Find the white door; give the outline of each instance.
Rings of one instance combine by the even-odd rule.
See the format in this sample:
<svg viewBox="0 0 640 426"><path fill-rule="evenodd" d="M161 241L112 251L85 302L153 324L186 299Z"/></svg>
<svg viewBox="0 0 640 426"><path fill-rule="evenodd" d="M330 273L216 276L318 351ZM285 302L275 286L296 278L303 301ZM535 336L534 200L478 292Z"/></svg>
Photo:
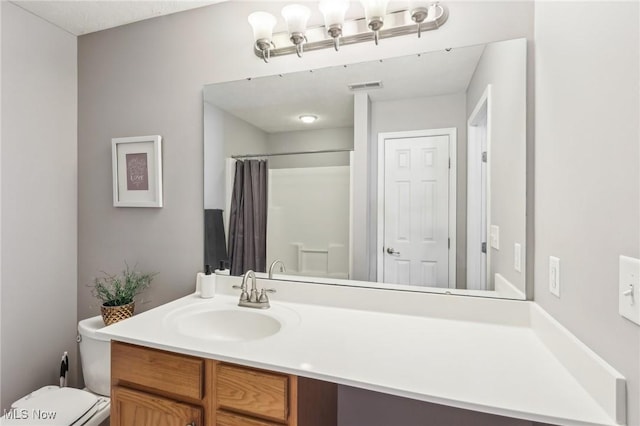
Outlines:
<svg viewBox="0 0 640 426"><path fill-rule="evenodd" d="M410 285L438 287L449 287L449 135L443 135L390 139L384 139L384 248L384 282Z"/></svg>

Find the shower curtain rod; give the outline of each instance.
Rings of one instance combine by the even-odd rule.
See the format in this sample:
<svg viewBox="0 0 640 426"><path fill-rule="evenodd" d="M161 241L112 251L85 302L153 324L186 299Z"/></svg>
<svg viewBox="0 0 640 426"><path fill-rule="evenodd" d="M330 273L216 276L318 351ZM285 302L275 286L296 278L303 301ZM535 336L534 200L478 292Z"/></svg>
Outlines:
<svg viewBox="0 0 640 426"><path fill-rule="evenodd" d="M231 158L236 159L259 158L265 157L280 156L292 155L309 154L336 153L345 152L350 152L353 150L347 149L336 149L332 150L327 150L307 151L289 152L266 154L252 154L236 155L232 155Z"/></svg>

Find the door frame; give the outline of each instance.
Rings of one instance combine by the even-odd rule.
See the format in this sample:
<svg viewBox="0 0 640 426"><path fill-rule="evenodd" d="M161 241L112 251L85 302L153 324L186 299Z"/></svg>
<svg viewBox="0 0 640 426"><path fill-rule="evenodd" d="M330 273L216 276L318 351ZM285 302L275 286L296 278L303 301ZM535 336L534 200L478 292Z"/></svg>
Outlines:
<svg viewBox="0 0 640 426"><path fill-rule="evenodd" d="M411 131L389 132L379 132L377 142L378 164L377 173L378 177L377 188L377 242L376 246L377 274L376 280L383 283L384 271L384 207L385 196L384 192L385 172L385 140L390 139L397 139L436 136L449 136L449 156L450 160L449 177L449 201L448 205L449 215L448 237L450 243L448 253L448 288L455 288L456 284L456 230L457 226L456 219L457 172L457 128L442 128L438 129L428 129Z"/></svg>
<svg viewBox="0 0 640 426"><path fill-rule="evenodd" d="M491 215L491 143L492 133L491 94L492 86L488 84L476 104L467 121L467 133L468 137L467 156L467 255L466 259L467 273L467 289L470 282L469 277L479 276L482 269L481 263L482 257L478 258L474 253L483 241L479 236L482 232L482 224L472 220L469 209L472 204L477 204L478 199L471 203L470 194L471 183L481 180L480 169L470 170L473 153L479 153L475 150L479 138L477 126L478 121L484 118L486 125L485 142L487 155L486 164L486 186L485 190L486 206L485 212L486 226L484 230L486 239L485 268L485 288L476 287L472 289L489 290L491 281L491 248L489 242L490 237Z"/></svg>

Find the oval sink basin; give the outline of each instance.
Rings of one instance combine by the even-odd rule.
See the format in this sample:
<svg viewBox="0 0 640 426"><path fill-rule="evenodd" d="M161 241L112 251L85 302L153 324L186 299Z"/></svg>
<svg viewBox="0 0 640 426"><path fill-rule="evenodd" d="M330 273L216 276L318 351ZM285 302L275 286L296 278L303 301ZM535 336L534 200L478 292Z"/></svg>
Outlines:
<svg viewBox="0 0 640 426"><path fill-rule="evenodd" d="M257 312L241 310L207 310L198 312L186 313L174 319L178 332L182 334L203 339L231 341L254 340L270 336L278 332L282 325L278 320L270 316Z"/></svg>

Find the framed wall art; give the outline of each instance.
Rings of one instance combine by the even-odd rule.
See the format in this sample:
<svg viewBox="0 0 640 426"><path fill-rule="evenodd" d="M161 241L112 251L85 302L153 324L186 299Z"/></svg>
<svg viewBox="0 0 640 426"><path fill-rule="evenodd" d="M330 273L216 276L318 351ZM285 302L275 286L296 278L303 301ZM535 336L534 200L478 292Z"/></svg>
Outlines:
<svg viewBox="0 0 640 426"><path fill-rule="evenodd" d="M163 206L162 175L162 155L161 136L157 135L148 136L112 138L113 199L114 207L153 207L158 208Z"/></svg>

